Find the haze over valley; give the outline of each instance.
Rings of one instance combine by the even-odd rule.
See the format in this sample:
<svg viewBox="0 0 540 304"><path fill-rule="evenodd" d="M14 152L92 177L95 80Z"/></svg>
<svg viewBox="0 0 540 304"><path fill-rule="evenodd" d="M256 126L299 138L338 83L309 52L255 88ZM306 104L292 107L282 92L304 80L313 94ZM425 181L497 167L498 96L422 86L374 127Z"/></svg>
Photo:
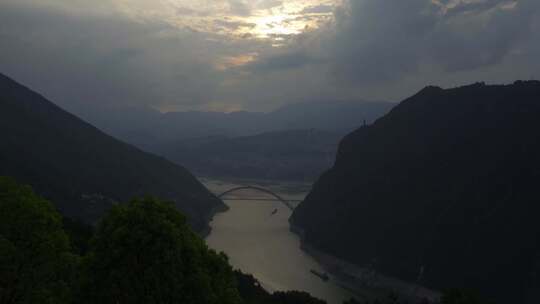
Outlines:
<svg viewBox="0 0 540 304"><path fill-rule="evenodd" d="M533 304L540 303L540 194L537 190L540 179L540 1L534 0L128 0L0 0L0 304L38 303L129 304Z"/></svg>
<svg viewBox="0 0 540 304"><path fill-rule="evenodd" d="M345 135L363 124L371 123L389 111L396 104L387 102L343 101L315 101L292 104L268 113L258 112L169 112L164 114L148 109L101 109L97 112L88 114L88 120L104 131L142 149L165 157L189 169L198 175L216 177L294 180L315 180L321 173L332 165L339 141Z"/></svg>

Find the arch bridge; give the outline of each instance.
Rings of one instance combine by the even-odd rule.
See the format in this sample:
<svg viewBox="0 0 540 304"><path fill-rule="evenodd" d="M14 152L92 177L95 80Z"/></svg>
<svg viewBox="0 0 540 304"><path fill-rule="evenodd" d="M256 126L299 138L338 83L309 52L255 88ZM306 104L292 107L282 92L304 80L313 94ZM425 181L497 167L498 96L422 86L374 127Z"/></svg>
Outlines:
<svg viewBox="0 0 540 304"><path fill-rule="evenodd" d="M255 190L268 194L272 196L277 200L281 202L292 211L295 208L291 202L295 202L297 200L287 200L270 190L265 188L254 186L238 186L240 187L235 187L228 190L218 195L217 197L221 199L226 195L237 191L245 190L250 189Z"/></svg>

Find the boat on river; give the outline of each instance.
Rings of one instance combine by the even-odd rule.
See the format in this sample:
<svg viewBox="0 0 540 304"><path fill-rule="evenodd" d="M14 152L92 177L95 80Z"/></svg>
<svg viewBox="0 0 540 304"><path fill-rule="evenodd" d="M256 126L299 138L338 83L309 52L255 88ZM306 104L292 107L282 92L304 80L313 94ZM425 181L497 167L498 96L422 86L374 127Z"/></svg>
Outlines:
<svg viewBox="0 0 540 304"><path fill-rule="evenodd" d="M310 272L321 279L326 282L330 279L327 273L320 272L316 270L312 269L311 268Z"/></svg>

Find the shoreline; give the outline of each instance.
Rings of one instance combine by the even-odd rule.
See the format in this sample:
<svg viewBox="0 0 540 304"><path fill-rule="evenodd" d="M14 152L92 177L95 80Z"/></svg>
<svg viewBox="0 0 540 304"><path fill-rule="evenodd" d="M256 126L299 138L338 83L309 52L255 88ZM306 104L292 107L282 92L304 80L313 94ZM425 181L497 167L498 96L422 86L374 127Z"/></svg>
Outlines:
<svg viewBox="0 0 540 304"><path fill-rule="evenodd" d="M290 231L300 237L300 249L316 260L332 277L331 278L339 286L350 291L362 300L371 300L384 298L391 294L396 295L413 303L419 303L427 299L429 303L438 303L441 296L440 292L436 291L414 283L405 281L379 273L372 269L364 268L324 252L309 244L305 239L305 234L302 228L296 226L293 222L289 221Z"/></svg>
<svg viewBox="0 0 540 304"><path fill-rule="evenodd" d="M428 303L438 303L441 296L439 292L414 283L398 279L394 277L385 275L370 268L361 267L332 255L317 248L307 242L303 229L294 224L289 217L289 231L299 237L300 245L300 249L312 258L323 268L326 273L330 274L334 284L350 292L359 300L365 300L372 301L376 299L385 299L390 295L394 295L411 303L419 303L423 300L428 300ZM230 208L225 203L214 207L206 216L207 226L203 230L197 232L204 240L211 234L212 230L210 224L215 215L228 211ZM198 177L206 186L204 177ZM264 181L265 184L273 184L269 181ZM262 181L251 181L257 183Z"/></svg>
<svg viewBox="0 0 540 304"><path fill-rule="evenodd" d="M210 224L215 216L220 213L226 212L230 209L224 202L220 200L222 204L214 207L209 211L205 218L206 226L201 230L196 232L202 239L206 239L210 234L212 230Z"/></svg>

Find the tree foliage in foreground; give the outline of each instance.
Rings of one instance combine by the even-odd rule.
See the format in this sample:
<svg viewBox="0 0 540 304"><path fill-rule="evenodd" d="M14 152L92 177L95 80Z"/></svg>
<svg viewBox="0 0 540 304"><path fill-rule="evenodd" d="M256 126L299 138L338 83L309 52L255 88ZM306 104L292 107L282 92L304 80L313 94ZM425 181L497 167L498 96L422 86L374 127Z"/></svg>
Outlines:
<svg viewBox="0 0 540 304"><path fill-rule="evenodd" d="M208 249L203 240L189 229L186 219L170 204L151 198L136 200L113 207L94 232L92 227L67 219L62 219L49 202L38 196L27 186L21 186L10 178L0 177L0 303L44 303L48 304L77 303L120 303L253 304L321 304L326 303L303 292L296 291L268 293L253 276L233 271L225 255ZM473 293L455 290L444 293L441 304L488 304ZM396 298L367 302L371 304L400 304L405 303ZM366 303L351 299L343 304ZM81 264L80 254L84 254Z"/></svg>
<svg viewBox="0 0 540 304"><path fill-rule="evenodd" d="M235 271L236 278L238 283L238 288L243 300L243 304L326 304L326 302L316 298L305 292L295 291L279 292L275 292L271 294L262 288L261 284L251 275L242 273L241 271Z"/></svg>
<svg viewBox="0 0 540 304"><path fill-rule="evenodd" d="M441 300L441 304L490 304L494 302L484 300L475 292L471 290L453 289L445 291Z"/></svg>
<svg viewBox="0 0 540 304"><path fill-rule="evenodd" d="M90 246L90 250L84 262L84 278L81 297L88 303L186 303L231 304L240 303L240 298L236 287L233 273L225 255L209 250L202 239L190 230L185 217L178 212L172 205L150 198L131 200L128 204L114 206L99 225Z"/></svg>
<svg viewBox="0 0 540 304"><path fill-rule="evenodd" d="M68 303L71 298L72 287L70 285L73 268L76 264L76 257L72 254L67 234L62 229L62 219L49 202L36 195L30 187L18 185L14 180L4 177L0 177L0 303L6 304L15 303Z"/></svg>

